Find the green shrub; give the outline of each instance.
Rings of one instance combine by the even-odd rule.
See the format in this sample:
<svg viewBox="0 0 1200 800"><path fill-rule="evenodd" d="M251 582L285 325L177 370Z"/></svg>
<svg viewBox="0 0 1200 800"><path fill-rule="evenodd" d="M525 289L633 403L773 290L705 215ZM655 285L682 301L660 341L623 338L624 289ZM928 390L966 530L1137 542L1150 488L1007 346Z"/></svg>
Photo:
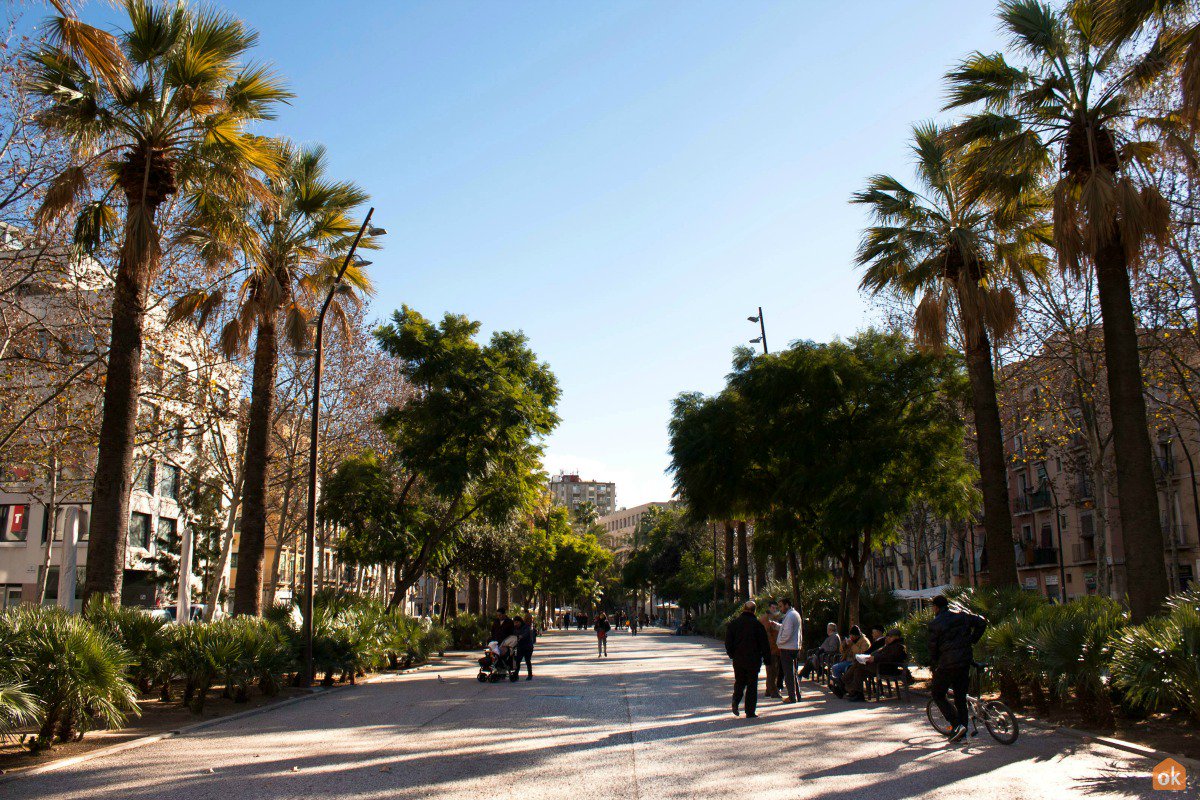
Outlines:
<svg viewBox="0 0 1200 800"><path fill-rule="evenodd" d="M1186 709L1194 719L1200 720L1200 593L1193 591L1169 598L1166 616L1151 618L1141 625L1127 627L1115 640L1112 664L1113 681L1131 704L1148 711L1169 710L1175 708Z"/></svg>
<svg viewBox="0 0 1200 800"><path fill-rule="evenodd" d="M97 721L110 728L123 726L128 714L139 714L135 689L125 676L133 660L120 644L96 629L85 620L57 608L25 605L0 617L0 626L6 629L2 637L14 658L22 663L21 676L27 694L37 699L43 706L35 749L51 746L55 738L62 742L80 738Z"/></svg>
<svg viewBox="0 0 1200 800"><path fill-rule="evenodd" d="M492 626L486 616L467 613L460 613L449 620L449 631L452 648L459 650L473 650L485 647Z"/></svg>
<svg viewBox="0 0 1200 800"><path fill-rule="evenodd" d="M1061 701L1073 694L1085 714L1101 724L1112 725L1113 711L1108 689L1108 678L1112 657L1112 641L1129 622L1128 613L1116 602L1108 598L1094 596L1081 598L1064 605L1046 605L1028 616L1029 622L1018 643L1018 649L1028 655L1030 668L1049 690L1052 701Z"/></svg>
<svg viewBox="0 0 1200 800"><path fill-rule="evenodd" d="M242 669L241 657L243 643L236 620L224 619L214 622L172 626L171 630L176 656L176 668L185 679L183 703L189 706L194 713L202 713L209 691L218 680L237 679Z"/></svg>
<svg viewBox="0 0 1200 800"><path fill-rule="evenodd" d="M913 612L898 623L905 640L905 645L911 662L918 665L927 667L932 666L928 646L928 624L935 614L932 606Z"/></svg>
<svg viewBox="0 0 1200 800"><path fill-rule="evenodd" d="M169 688L175 660L171 638L166 629L167 621L161 617L152 616L137 608L117 606L109 597L105 596L91 602L84 616L87 621L122 645L133 659L127 676L143 694L149 692L154 685L162 686L164 700L169 699Z"/></svg>

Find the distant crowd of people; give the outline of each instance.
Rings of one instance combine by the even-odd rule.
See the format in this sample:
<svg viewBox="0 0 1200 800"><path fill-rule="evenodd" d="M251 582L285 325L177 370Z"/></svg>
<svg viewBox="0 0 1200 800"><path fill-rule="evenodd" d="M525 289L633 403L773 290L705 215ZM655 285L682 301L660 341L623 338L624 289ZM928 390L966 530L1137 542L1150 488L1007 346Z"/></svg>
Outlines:
<svg viewBox="0 0 1200 800"><path fill-rule="evenodd" d="M789 598L772 601L760 616L753 601L746 602L740 615L727 626L725 646L734 668L734 687L731 709L735 716L743 709L748 719L756 716L760 667L766 666L766 697L780 698L784 704L800 701L799 680L824 677L834 695L852 702L864 702L867 682L875 676L895 676L907 683L913 681L907 665L909 657L901 629L874 625L867 634L855 624L843 638L836 623L827 623L824 641L806 652L802 651L802 619ZM982 633L987 621L975 615L949 611L946 599L941 596L934 601L939 611L929 627L930 650L934 657L935 670L932 693L956 732L966 726L966 681L969 674L971 646ZM946 690L954 689L955 706L946 703Z"/></svg>

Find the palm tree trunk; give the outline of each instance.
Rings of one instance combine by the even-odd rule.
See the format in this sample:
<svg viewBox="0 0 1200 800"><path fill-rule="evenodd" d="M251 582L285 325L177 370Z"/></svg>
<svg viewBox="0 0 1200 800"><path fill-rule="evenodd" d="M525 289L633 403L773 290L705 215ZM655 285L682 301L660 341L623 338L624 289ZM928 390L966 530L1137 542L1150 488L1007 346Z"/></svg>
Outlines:
<svg viewBox="0 0 1200 800"><path fill-rule="evenodd" d="M727 601L733 602L734 597L734 546L735 540L733 523L725 520L724 560L725 596Z"/></svg>
<svg viewBox="0 0 1200 800"><path fill-rule="evenodd" d="M984 509L985 540L988 553L989 584L996 587L1015 586L1019 583L1013 539L1013 526L1008 489L1003 437L996 392L991 345L986 330L978 323L974 331L966 330L966 364L971 387Z"/></svg>
<svg viewBox="0 0 1200 800"><path fill-rule="evenodd" d="M134 449L141 379L141 367L147 292L152 274L159 255L157 232L153 227L157 203L144 203L140 181L134 194L127 191L127 211L120 257L115 279L111 329L93 488L84 598L85 607L94 596L105 595L120 603L130 512L129 508Z"/></svg>
<svg viewBox="0 0 1200 800"><path fill-rule="evenodd" d="M260 318L256 335L251 401L248 417L247 442L245 455L242 522L239 542L233 614L260 616L262 611L261 602L266 525L267 484L270 453L270 429L278 356L278 346L274 315L266 314Z"/></svg>
<svg viewBox="0 0 1200 800"><path fill-rule="evenodd" d="M747 526L745 521L737 521L737 537L739 577L739 599L743 601L748 600L750 595L749 576L749 558L748 547Z"/></svg>
<svg viewBox="0 0 1200 800"><path fill-rule="evenodd" d="M481 612L480 579L474 575L469 575L467 585L467 600L468 612L478 616Z"/></svg>
<svg viewBox="0 0 1200 800"><path fill-rule="evenodd" d="M1107 384L1110 399L1121 531L1124 547L1130 608L1133 622L1140 623L1158 611L1168 593L1168 582L1157 492L1151 465L1151 449L1138 346L1138 337L1132 306L1127 258L1119 234L1096 253L1097 283L1103 326Z"/></svg>

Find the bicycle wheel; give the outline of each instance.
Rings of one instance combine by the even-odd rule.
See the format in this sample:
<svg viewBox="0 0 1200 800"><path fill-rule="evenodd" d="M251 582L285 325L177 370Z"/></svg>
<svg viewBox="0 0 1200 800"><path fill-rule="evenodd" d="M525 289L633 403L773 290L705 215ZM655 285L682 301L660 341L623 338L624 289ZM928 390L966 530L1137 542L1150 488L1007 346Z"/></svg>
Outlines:
<svg viewBox="0 0 1200 800"><path fill-rule="evenodd" d="M1000 744L1011 745L1016 741L1019 735L1019 727L1017 719L1011 710L1001 702L995 701L989 701L983 705L983 720L991 736Z"/></svg>
<svg viewBox="0 0 1200 800"><path fill-rule="evenodd" d="M944 736L949 736L953 729L953 727L932 698L927 705L926 714L932 726L936 731Z"/></svg>

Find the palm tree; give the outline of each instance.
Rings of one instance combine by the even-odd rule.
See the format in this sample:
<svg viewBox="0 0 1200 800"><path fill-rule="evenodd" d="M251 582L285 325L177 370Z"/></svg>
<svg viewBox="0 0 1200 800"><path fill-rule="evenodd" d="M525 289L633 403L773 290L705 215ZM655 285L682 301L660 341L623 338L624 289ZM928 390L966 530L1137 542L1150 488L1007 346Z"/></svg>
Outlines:
<svg viewBox="0 0 1200 800"><path fill-rule="evenodd" d="M279 325L282 320L288 341L297 349L308 344L311 310L316 292L329 287L358 226L349 214L368 199L366 193L352 183L331 180L327 175L326 152L322 146L301 147L285 142L279 144L281 167L278 176L265 178L266 199L239 211L213 203L195 236L216 228L221 234L206 241L215 259L223 247L233 244L244 258L245 267L235 311L220 333L221 350L230 355L245 349L254 333L254 361L244 466L243 504L233 613L261 615L271 428L279 354ZM172 308L171 320L194 316L202 327L225 300L224 287L187 293ZM340 285L350 292L370 292L370 283L361 265L350 263ZM343 303L332 305L335 321L346 322ZM368 249L376 245L366 236L358 245Z"/></svg>
<svg viewBox="0 0 1200 800"><path fill-rule="evenodd" d="M61 134L73 147L73 163L51 185L39 214L43 222L66 212L78 212L73 239L81 253L96 254L109 240L119 240L112 311L112 324L93 494L85 600L102 593L120 599L129 513L134 431L138 407L146 300L160 263L162 235L155 221L160 209L176 195L192 210L215 197L242 196L257 190L256 170L274 170L277 160L263 139L245 132L247 123L269 118L272 106L290 96L264 66L241 67L238 60L256 43L256 34L235 18L178 4L126 0L128 26L118 39L64 15L53 20L56 39L35 53L33 89L49 100L39 122Z"/></svg>
<svg viewBox="0 0 1200 800"><path fill-rule="evenodd" d="M914 191L890 175L875 175L851 201L869 206L875 224L865 231L855 260L866 269L860 285L871 292L891 291L907 297L922 296L915 312L915 333L920 344L939 349L946 343L948 326L952 321L961 337L971 388L984 503L984 522L991 584L999 586L1018 585L1004 448L992 357L992 343L1011 334L1018 317L1011 285L1023 291L1025 276L1041 274L1046 263L1038 245L1048 239L1040 197L1029 190L1018 194L1008 204L994 205L968 194L957 166L958 152L947 143L945 132L931 122L913 127L913 148L919 191Z"/></svg>
<svg viewBox="0 0 1200 800"><path fill-rule="evenodd" d="M1138 179L1155 166L1161 143L1137 137L1162 121L1144 117L1139 97L1171 76L1186 48L1169 30L1155 37L1136 19L1116 20L1110 1L1076 0L1057 10L1035 0L1011 0L1000 5L999 18L1011 41L1015 64L1000 53L974 53L948 74L950 100L947 107L982 106L956 129L956 140L972 146L961 164L974 192L1005 195L1011 173L1058 166L1050 181L1053 209L1053 240L1060 268L1075 275L1089 263L1095 270L1101 312L1122 528L1125 545L1131 613L1137 622L1158 610L1169 589L1138 348L1138 331L1131 300L1131 278L1141 263L1146 243L1166 237L1170 208L1150 182Z"/></svg>

